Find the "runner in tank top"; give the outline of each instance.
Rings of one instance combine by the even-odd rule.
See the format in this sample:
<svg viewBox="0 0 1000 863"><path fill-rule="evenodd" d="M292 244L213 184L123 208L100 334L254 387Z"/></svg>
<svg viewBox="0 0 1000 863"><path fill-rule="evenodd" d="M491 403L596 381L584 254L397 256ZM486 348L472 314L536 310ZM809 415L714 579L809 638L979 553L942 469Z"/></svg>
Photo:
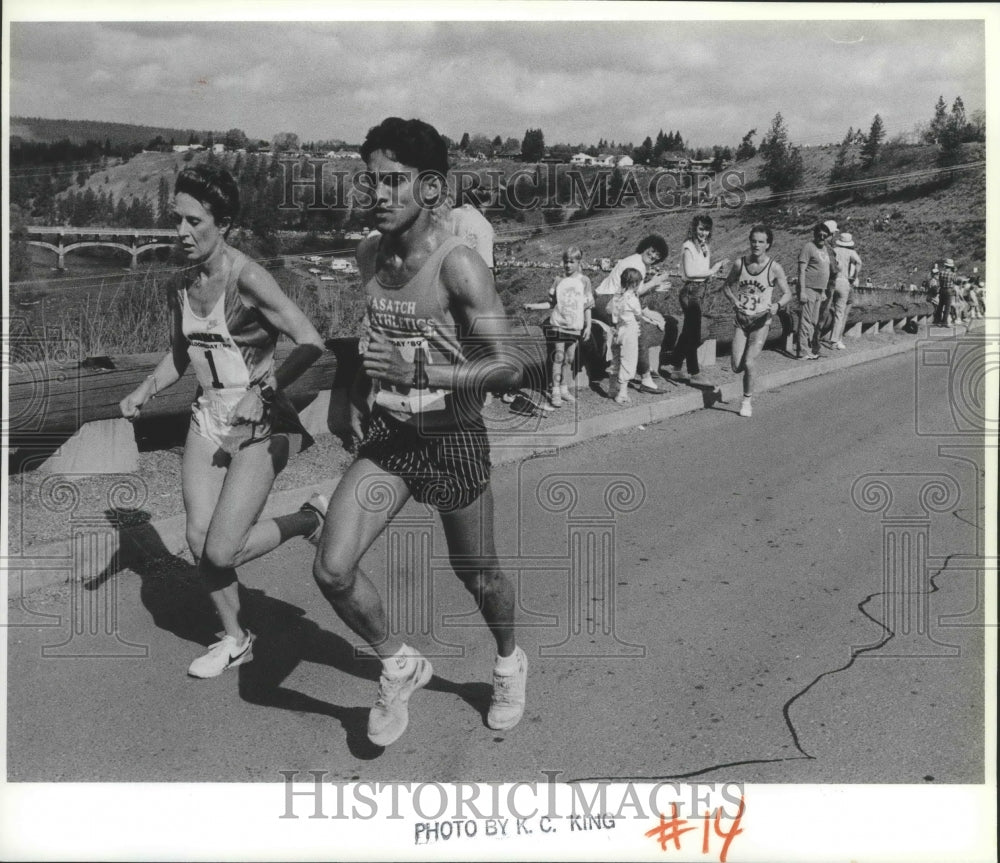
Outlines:
<svg viewBox="0 0 1000 863"><path fill-rule="evenodd" d="M769 227L755 224L749 234L750 253L733 265L723 287L723 293L733 304L736 324L731 347L731 366L734 373L743 372L743 397L739 414L744 417L752 416L751 400L757 359L767 338L772 317L791 300L791 293L782 267L769 256L768 252L773 242L773 233ZM782 292L778 301L773 301L773 289L776 284Z"/></svg>
<svg viewBox="0 0 1000 863"><path fill-rule="evenodd" d="M187 520L187 540L225 631L224 637L191 664L187 673L198 678L214 677L251 659L254 636L242 627L235 567L261 556L293 536L318 536L325 503L323 498L292 515L257 521L276 476L288 461L290 431L307 436L282 391L322 354L323 343L315 328L262 267L228 244L225 238L240 208L237 182L227 171L201 166L182 170L175 184L174 210L180 247L193 266L181 288L169 295L172 325L171 349L146 379L120 403L122 414L130 420L138 419L143 404L180 379L191 364L199 384L182 460L182 488ZM274 369L274 349L279 334L286 334L296 345L278 368Z"/></svg>
<svg viewBox="0 0 1000 863"><path fill-rule="evenodd" d="M363 377L372 383L371 411L356 460L347 470L332 496L313 571L317 584L340 618L371 647L382 663L378 694L368 719L368 736L373 743L387 747L407 728L409 696L428 683L433 673L430 662L389 628L380 594L359 566L361 558L410 497L438 510L456 573L475 600L497 644L492 700L486 722L496 730L516 726L524 711L527 658L514 639L515 588L499 568L494 542L489 446L481 415L484 393L516 386L522 369L507 354L508 322L488 269L478 254L452 235L433 210L446 202L447 145L435 129L422 121L390 118L369 130L362 148L376 224L381 235L364 241L356 254L367 297L367 331L361 343Z"/></svg>

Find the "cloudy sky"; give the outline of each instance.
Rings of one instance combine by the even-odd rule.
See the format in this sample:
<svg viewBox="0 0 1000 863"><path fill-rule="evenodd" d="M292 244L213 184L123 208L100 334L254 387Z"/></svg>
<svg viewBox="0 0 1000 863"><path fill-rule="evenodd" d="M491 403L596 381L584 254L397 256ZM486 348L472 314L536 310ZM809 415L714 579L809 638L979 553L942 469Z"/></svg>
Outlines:
<svg viewBox="0 0 1000 863"><path fill-rule="evenodd" d="M776 111L785 116L793 142L809 144L840 140L849 125L868 127L875 113L880 113L891 136L929 118L939 94L950 104L960 94L969 112L985 106L985 41L983 20L454 21L450 22L268 21L195 22L182 20L228 7L179 0L164 7L174 22L15 21L10 28L10 114L18 116L82 119L219 130L237 127L265 140L282 131L296 132L303 141L330 138L359 142L368 128L386 115L421 116L455 139L465 132L521 138L528 127L542 127L547 142L641 141L659 130L680 130L690 145L735 144L750 127L764 133ZM913 14L949 16L951 6L919 6ZM737 14L773 15L775 7L742 6ZM899 14L900 7L860 7L870 14ZM666 4L649 4L642 12L663 16L671 10ZM813 4L809 14L833 14L834 8ZM337 4L326 3L325 15L337 15ZM136 3L114 8L136 15ZM290 16L295 6L271 8ZM613 6L587 4L608 13ZM635 6L618 8L635 17Z"/></svg>

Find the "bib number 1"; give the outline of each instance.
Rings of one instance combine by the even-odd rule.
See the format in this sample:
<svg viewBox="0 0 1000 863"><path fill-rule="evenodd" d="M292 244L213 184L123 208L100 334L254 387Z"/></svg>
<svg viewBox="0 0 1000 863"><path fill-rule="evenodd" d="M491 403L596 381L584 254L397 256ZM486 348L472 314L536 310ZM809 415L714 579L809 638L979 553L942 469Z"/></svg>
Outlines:
<svg viewBox="0 0 1000 863"><path fill-rule="evenodd" d="M205 356L211 372L212 378L212 385L214 389L224 389L224 384L219 379L212 351L210 350L205 350Z"/></svg>

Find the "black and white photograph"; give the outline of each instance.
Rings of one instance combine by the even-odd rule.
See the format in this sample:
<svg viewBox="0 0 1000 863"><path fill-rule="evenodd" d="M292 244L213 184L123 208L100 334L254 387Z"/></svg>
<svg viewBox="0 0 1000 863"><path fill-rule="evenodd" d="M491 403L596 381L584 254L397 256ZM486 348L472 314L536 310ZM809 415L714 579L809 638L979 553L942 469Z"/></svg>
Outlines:
<svg viewBox="0 0 1000 863"><path fill-rule="evenodd" d="M996 860L996 540L1000 372L995 179L986 116L995 107L1000 14L992 4L539 3L152 2L12 0L3 9L3 401L4 767L0 788L0 858L14 860L583 859L705 861Z"/></svg>

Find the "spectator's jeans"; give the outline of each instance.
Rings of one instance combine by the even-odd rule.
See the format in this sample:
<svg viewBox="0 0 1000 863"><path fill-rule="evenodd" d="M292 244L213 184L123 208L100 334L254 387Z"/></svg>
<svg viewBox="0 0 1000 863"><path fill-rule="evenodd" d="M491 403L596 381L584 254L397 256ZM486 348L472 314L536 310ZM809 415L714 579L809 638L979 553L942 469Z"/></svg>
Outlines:
<svg viewBox="0 0 1000 863"><path fill-rule="evenodd" d="M701 296L701 285L696 287L685 285L681 295L683 310L683 321L681 331L674 349L671 355L670 364L677 369L686 361L688 374L697 375L700 370L697 353L701 343L701 333L702 311L700 300Z"/></svg>
<svg viewBox="0 0 1000 863"><path fill-rule="evenodd" d="M805 351L815 354L819 354L819 331L818 322L824 299L824 292L806 288L801 289L800 316L798 331L798 351L800 355Z"/></svg>
<svg viewBox="0 0 1000 863"><path fill-rule="evenodd" d="M830 340L835 344L842 340L846 322L846 312L851 289L850 284L838 282L834 288L831 301L833 314L833 322Z"/></svg>
<svg viewBox="0 0 1000 863"><path fill-rule="evenodd" d="M953 292L949 289L941 289L937 308L936 323L950 325L950 317L953 300Z"/></svg>
<svg viewBox="0 0 1000 863"><path fill-rule="evenodd" d="M650 372L649 355L650 348L662 346L663 334L658 327L640 318L638 329L638 356L635 366L637 375L642 376ZM592 317L605 323L614 328L610 310L610 302L612 295L595 295L595 305L592 311Z"/></svg>

